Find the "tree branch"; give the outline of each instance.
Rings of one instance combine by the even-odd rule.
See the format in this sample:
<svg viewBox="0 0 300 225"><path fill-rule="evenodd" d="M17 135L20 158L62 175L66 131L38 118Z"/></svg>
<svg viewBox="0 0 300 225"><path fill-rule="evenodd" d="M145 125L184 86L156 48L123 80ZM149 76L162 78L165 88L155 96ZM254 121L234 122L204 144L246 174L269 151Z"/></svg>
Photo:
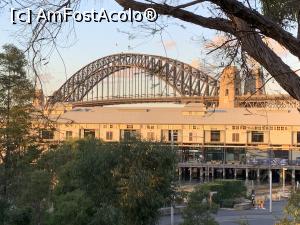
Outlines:
<svg viewBox="0 0 300 225"><path fill-rule="evenodd" d="M300 58L300 40L295 37L290 33L281 27L275 22L269 18L261 14L255 10L249 8L244 5L236 0L208 0L211 2L219 6L226 14L234 16L243 20L248 23L251 27L259 29L263 34L277 41L286 48L294 55Z"/></svg>
<svg viewBox="0 0 300 225"><path fill-rule="evenodd" d="M159 14L164 15L168 15L181 20L187 22L202 26L207 28L221 31L234 34L234 28L232 23L228 20L220 18L209 18L194 14L194 13L181 9L179 9L175 6L171 6L167 4L151 4L143 3L133 0L115 0L117 3L121 5L124 9L128 9L130 8L137 11L143 11L147 9L148 8L153 8Z"/></svg>
<svg viewBox="0 0 300 225"><path fill-rule="evenodd" d="M252 28L244 21L236 17L232 17L232 20L235 22L237 31L236 36L240 41L242 45L242 49L246 52L266 69L285 91L286 91L294 98L300 100L300 78L295 71L294 71L287 65L283 61L278 55L263 42L259 34L255 32L250 32L255 28Z"/></svg>

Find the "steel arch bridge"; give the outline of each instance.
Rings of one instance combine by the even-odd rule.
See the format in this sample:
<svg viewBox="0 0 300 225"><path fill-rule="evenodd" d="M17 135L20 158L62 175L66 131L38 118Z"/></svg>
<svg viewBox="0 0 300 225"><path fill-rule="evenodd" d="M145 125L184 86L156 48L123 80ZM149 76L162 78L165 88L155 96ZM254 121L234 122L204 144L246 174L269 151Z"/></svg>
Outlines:
<svg viewBox="0 0 300 225"><path fill-rule="evenodd" d="M86 65L69 78L53 95L49 97L47 104L50 105L61 102L68 102L74 104L85 103L89 105L99 105L108 103L115 104L145 102L155 102L159 101L166 102L175 102L181 99L198 98L214 98L218 96L219 84L218 80L212 77L200 70L180 61L165 57L152 55L140 54L122 53L108 56L98 59Z"/></svg>

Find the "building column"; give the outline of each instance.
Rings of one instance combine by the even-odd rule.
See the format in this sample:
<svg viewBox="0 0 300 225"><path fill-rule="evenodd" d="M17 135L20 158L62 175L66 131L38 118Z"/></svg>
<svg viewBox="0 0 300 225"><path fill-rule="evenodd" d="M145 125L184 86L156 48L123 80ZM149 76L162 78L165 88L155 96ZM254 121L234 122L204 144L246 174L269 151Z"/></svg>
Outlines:
<svg viewBox="0 0 300 225"><path fill-rule="evenodd" d="M206 179L209 180L209 169L210 171L209 167L206 167L205 176Z"/></svg>
<svg viewBox="0 0 300 225"><path fill-rule="evenodd" d="M292 171L292 185L295 185L295 168L293 168Z"/></svg>
<svg viewBox="0 0 300 225"><path fill-rule="evenodd" d="M204 180L203 179L203 167L200 167L200 181Z"/></svg>
<svg viewBox="0 0 300 225"><path fill-rule="evenodd" d="M191 183L192 179L192 171L193 173L192 169L194 168L190 167L189 170L189 179Z"/></svg>
<svg viewBox="0 0 300 225"><path fill-rule="evenodd" d="M247 181L249 176L249 171L247 167L245 172L246 178Z"/></svg>
<svg viewBox="0 0 300 225"><path fill-rule="evenodd" d="M234 168L234 179L238 178L237 177L237 170L238 169Z"/></svg>
<svg viewBox="0 0 300 225"><path fill-rule="evenodd" d="M182 169L183 168L179 167L178 172L179 177L179 181L181 181L182 177Z"/></svg>
<svg viewBox="0 0 300 225"><path fill-rule="evenodd" d="M257 172L257 180L259 183L260 179L260 169L258 167Z"/></svg>
<svg viewBox="0 0 300 225"><path fill-rule="evenodd" d="M224 167L223 168L222 175L224 180L226 177L226 171Z"/></svg>
<svg viewBox="0 0 300 225"><path fill-rule="evenodd" d="M213 180L214 178L214 168L212 166L211 170L211 174L213 175L211 175Z"/></svg>

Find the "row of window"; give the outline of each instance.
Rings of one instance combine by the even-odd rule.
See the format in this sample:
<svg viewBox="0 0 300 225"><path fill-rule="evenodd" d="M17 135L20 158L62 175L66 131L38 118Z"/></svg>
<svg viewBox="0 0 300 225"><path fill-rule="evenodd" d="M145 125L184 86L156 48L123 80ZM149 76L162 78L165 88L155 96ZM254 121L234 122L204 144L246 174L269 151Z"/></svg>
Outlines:
<svg viewBox="0 0 300 225"><path fill-rule="evenodd" d="M177 130L168 130L167 132L167 136L165 135L164 134L162 140L172 142L178 142L179 140L179 131ZM127 140L135 137L139 135L137 130L122 130L121 133L121 138ZM260 132L254 131L252 132L251 133L251 141L254 142L260 143L264 142L264 136L263 132ZM213 142L220 142L221 140L221 131L217 130L212 130L210 133L210 141ZM83 132L83 137L86 138L94 138L95 136L95 130L93 129L84 129ZM54 137L54 132L50 130L46 130L42 131L42 138L45 139L53 139ZM106 134L105 139L109 141L113 140L113 132L111 131L106 131ZM237 133L232 133L232 142L239 142L240 140L239 135L241 134ZM150 140L155 140L155 136L154 132L147 132L147 139ZM66 131L66 140L69 140L73 138L73 132L71 131ZM189 141L194 141L195 135L191 132L190 132L188 138L189 136ZM300 132L298 132L297 135L297 140L300 144Z"/></svg>
<svg viewBox="0 0 300 225"><path fill-rule="evenodd" d="M232 126L232 130L259 130L257 131L263 130L261 131L267 130L265 131L270 130L276 130L281 131L288 130L288 127L286 126L243 126L245 125L241 126L235 125L237 126Z"/></svg>
<svg viewBox="0 0 300 225"><path fill-rule="evenodd" d="M144 128L149 129L155 129L159 127L155 125L141 125L142 129L144 126ZM105 124L104 123L103 128L108 128L113 129L111 128L115 128L117 127L112 124ZM127 124L126 127L128 129L133 129L133 125L131 124ZM191 125L189 126L193 129L197 129L199 127L196 125Z"/></svg>
<svg viewBox="0 0 300 225"><path fill-rule="evenodd" d="M180 130L163 130L162 133L162 140L170 142L178 142L180 135ZM264 132L258 131L251 131L251 142L256 143L264 143ZM121 139L128 139L139 136L139 130L134 130L129 129L127 130L121 130ZM210 142L221 142L221 130L211 130L210 133ZM54 139L54 130L44 130L40 133L42 138L47 140ZM84 138L91 137L95 137L95 129L84 129L79 136ZM232 142L240 142L240 133L232 133ZM113 131L106 131L105 139L109 141L113 140ZM155 140L155 132L147 132L147 140ZM73 131L66 131L65 135L67 140L72 139L73 137ZM195 137L193 132L189 132L188 137L189 141L195 141ZM297 143L300 143L300 130L296 136Z"/></svg>
<svg viewBox="0 0 300 225"><path fill-rule="evenodd" d="M288 130L288 127L286 126L253 126L237 125L233 125L232 128L232 130L249 130L264 131L273 130L284 131ZM155 129L161 127L158 125L159 126L153 125L142 125L141 128L151 129ZM108 128L112 129L117 127L112 124L105 124L104 123L103 128ZM196 129L200 127L196 125L189 125L191 129ZM133 125L131 124L127 124L126 127L128 129L133 129Z"/></svg>

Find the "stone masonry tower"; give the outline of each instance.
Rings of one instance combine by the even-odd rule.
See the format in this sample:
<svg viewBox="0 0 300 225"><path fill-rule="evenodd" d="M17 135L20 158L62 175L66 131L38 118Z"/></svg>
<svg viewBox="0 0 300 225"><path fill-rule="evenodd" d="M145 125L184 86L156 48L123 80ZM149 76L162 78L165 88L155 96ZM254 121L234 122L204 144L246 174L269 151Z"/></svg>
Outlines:
<svg viewBox="0 0 300 225"><path fill-rule="evenodd" d="M35 95L33 101L33 105L35 108L39 108L39 109L43 108L44 104L44 98L43 91L40 89L36 89L35 91Z"/></svg>
<svg viewBox="0 0 300 225"><path fill-rule="evenodd" d="M241 82L239 74L239 72L235 66L227 66L223 71L221 75L220 81L219 100L219 108L234 108L236 105L236 96L240 95L241 93Z"/></svg>
<svg viewBox="0 0 300 225"><path fill-rule="evenodd" d="M251 70L251 74L247 77L245 78L244 89L244 93L245 95L250 94L261 95L265 94L265 90L262 87L264 83L264 80L262 71L260 68L256 67Z"/></svg>

